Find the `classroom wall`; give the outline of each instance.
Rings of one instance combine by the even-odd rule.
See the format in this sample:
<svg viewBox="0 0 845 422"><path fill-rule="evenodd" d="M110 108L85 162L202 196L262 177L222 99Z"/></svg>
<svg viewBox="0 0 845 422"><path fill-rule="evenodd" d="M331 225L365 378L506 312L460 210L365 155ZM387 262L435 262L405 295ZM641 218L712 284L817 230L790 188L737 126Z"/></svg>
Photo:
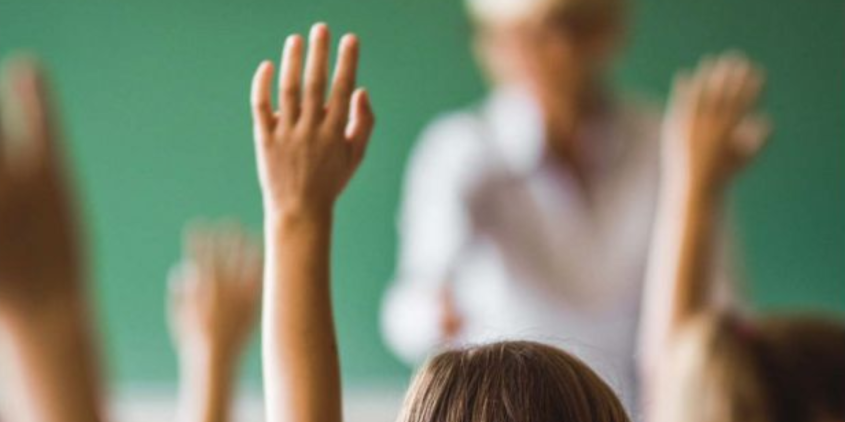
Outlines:
<svg viewBox="0 0 845 422"><path fill-rule="evenodd" d="M285 34L306 31L312 21L327 20L337 32L356 31L363 41L361 82L370 88L380 121L368 159L338 209L334 267L336 307L345 378L351 386L402 382L409 373L381 344L377 322L381 292L393 273L396 251L395 217L407 155L424 124L439 112L470 104L485 91L467 47L468 28L459 0L188 0L100 1L0 0L0 52L4 55L23 47L38 51L53 72L63 110L69 153L76 165L92 253L100 320L112 377L122 384L168 383L175 379L176 368L165 321L165 277L178 255L181 226L195 217L237 217L258 230L261 220L246 94L252 72L262 58L277 58ZM738 186L735 214L754 303L763 309L817 308L845 315L845 60L845 2L838 0L719 0L697 1L642 0L633 2L630 49L617 73L618 86L662 99L675 68L693 65L699 55L732 47L742 48L766 67L770 86L765 103L777 127L770 146ZM254 345L247 367L248 379L258 381L258 354Z"/></svg>

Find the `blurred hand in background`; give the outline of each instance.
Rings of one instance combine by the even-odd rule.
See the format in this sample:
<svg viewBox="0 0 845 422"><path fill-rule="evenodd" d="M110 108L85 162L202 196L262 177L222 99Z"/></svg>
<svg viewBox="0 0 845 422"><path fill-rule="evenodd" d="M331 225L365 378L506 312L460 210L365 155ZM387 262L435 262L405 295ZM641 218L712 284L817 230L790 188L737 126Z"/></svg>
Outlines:
<svg viewBox="0 0 845 422"><path fill-rule="evenodd" d="M181 374L181 392L178 416L180 422L221 421L228 420L232 399L232 391L240 357L254 328L261 295L262 255L260 244L247 233L245 229L234 223L207 225L200 223L187 228L184 238L184 255L181 262L170 273L170 326L179 359Z"/></svg>
<svg viewBox="0 0 845 422"><path fill-rule="evenodd" d="M756 110L757 101L764 84L764 73L739 52L729 52L716 57L705 57L694 72L681 72L676 79L667 120L664 164L672 179L676 178L685 182L701 183L712 189L724 184L729 178L760 150L768 136L770 130L768 120Z"/></svg>
<svg viewBox="0 0 845 422"><path fill-rule="evenodd" d="M64 302L71 296L77 299L83 275L78 223L68 179L64 171L55 121L52 115L45 80L35 63L27 59L11 61L6 67L3 82L3 117L0 135L0 309L4 312L39 312L59 302Z"/></svg>
<svg viewBox="0 0 845 422"><path fill-rule="evenodd" d="M30 59L10 60L4 70L0 132L0 338L3 366L9 370L1 380L9 384L9 419L24 422L88 422L101 420L102 412L99 371L86 292L78 221L73 205L73 193L63 168L57 129L43 74L38 65Z"/></svg>

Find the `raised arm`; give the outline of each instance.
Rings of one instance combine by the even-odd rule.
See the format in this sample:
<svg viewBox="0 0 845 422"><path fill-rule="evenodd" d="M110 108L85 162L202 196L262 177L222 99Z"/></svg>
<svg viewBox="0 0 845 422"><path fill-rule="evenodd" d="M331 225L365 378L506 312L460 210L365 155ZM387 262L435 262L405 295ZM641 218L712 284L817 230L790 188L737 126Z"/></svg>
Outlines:
<svg viewBox="0 0 845 422"><path fill-rule="evenodd" d="M690 318L712 307L711 269L714 265L714 245L726 191L734 176L762 146L768 134L768 126L762 118L752 114L763 83L761 73L738 53L728 53L716 59L705 59L693 74L681 74L676 80L664 134L662 183L655 225L645 293L642 336L643 379L650 380L673 333Z"/></svg>
<svg viewBox="0 0 845 422"><path fill-rule="evenodd" d="M29 60L17 60L6 66L3 79L4 86L3 117L0 129L0 335L9 375L4 381L10 385L11 420L26 422L88 422L101 420L100 378L93 342L93 331L85 285L86 280L78 225L69 181L64 172L56 128L52 117L44 80L37 66Z"/></svg>
<svg viewBox="0 0 845 422"><path fill-rule="evenodd" d="M338 355L330 296L330 251L333 207L336 201L362 160L374 123L374 118L366 91L355 89L358 54L358 40L350 34L342 39L333 81L327 101L330 34L326 25L318 24L311 31L303 85L301 73L304 46L301 38L295 35L288 38L283 54L279 78L279 110L272 106L271 88L274 72L271 62L262 62L254 76L252 89L252 108L259 175L264 206L265 262L265 289L262 327L264 375L267 417L268 422L339 422L341 418L341 389Z"/></svg>
<svg viewBox="0 0 845 422"><path fill-rule="evenodd" d="M241 355L254 328L260 298L262 258L260 245L247 234L246 230L233 223L209 225L197 223L190 226L185 233L183 259L170 273L170 325L179 360L180 372L180 392L177 422L225 422L230 420L238 366Z"/></svg>

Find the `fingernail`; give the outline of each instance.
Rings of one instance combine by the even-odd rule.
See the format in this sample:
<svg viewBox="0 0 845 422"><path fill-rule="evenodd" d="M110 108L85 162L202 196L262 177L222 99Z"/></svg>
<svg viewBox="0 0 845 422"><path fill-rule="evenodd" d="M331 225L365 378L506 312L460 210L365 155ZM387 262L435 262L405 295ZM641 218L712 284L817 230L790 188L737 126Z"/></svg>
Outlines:
<svg viewBox="0 0 845 422"><path fill-rule="evenodd" d="M311 33L313 37L314 36L320 35L326 32L327 30L327 25L323 22L318 22L318 23L313 24Z"/></svg>
<svg viewBox="0 0 845 422"><path fill-rule="evenodd" d="M343 43L352 44L356 43L357 41L357 36L352 33L348 33L343 36L342 41Z"/></svg>

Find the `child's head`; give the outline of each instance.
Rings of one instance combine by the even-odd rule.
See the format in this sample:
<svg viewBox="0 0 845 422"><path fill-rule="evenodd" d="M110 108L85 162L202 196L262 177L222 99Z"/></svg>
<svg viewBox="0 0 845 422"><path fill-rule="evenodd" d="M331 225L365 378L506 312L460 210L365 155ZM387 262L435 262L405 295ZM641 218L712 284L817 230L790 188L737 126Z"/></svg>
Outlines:
<svg viewBox="0 0 845 422"><path fill-rule="evenodd" d="M717 422L808 422L845 420L845 326L829 321L812 318L767 319L751 325L729 315L701 316L683 328L671 353L670 366L660 381L660 396L658 400L658 421Z"/></svg>
<svg viewBox="0 0 845 422"><path fill-rule="evenodd" d="M628 422L628 418L619 400L609 386L583 362L560 349L533 342L518 341L498 343L445 352L432 358L418 373L408 393L399 422Z"/></svg>
<svg viewBox="0 0 845 422"><path fill-rule="evenodd" d="M626 0L465 0L475 28L475 49L482 66L493 83L499 85L521 85L527 87L544 101L543 96L570 98L595 85L608 68L621 43Z"/></svg>

